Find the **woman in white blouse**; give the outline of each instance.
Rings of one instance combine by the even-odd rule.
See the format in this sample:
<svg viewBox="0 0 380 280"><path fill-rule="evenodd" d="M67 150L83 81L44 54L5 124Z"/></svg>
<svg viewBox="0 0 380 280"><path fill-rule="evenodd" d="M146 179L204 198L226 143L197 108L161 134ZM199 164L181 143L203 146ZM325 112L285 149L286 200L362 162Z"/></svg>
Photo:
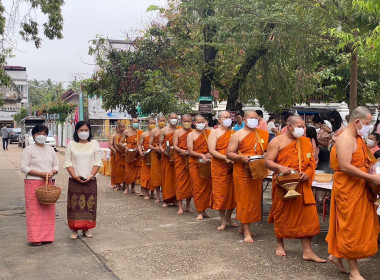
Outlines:
<svg viewBox="0 0 380 280"><path fill-rule="evenodd" d="M89 123L80 120L75 127L75 131L73 136L74 140L69 142L68 146L66 147L64 167L68 171L70 176L68 186L67 211L68 225L72 232L70 238L75 240L78 235L78 230L82 230L83 235L89 238L93 236L89 229L94 228L96 224L97 192L97 185L96 176L100 167L103 165L102 160L102 152L98 143L96 140L92 140L91 127Z"/></svg>
<svg viewBox="0 0 380 280"><path fill-rule="evenodd" d="M32 144L23 150L20 167L22 172L26 174L25 185L25 202L26 212L27 240L37 247L43 243L54 241L55 229L55 205L44 205L39 203L36 194L36 188L45 184L46 177L47 175L50 181L58 172L59 168L59 163L55 152L53 148L44 144L49 131L47 127L42 125L37 125L32 130L32 134L35 144Z"/></svg>

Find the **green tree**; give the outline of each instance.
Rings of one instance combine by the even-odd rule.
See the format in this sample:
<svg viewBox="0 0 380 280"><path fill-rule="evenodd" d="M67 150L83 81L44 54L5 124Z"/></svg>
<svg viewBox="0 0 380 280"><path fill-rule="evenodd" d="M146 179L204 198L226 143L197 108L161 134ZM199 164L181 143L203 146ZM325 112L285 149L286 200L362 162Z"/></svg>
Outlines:
<svg viewBox="0 0 380 280"><path fill-rule="evenodd" d="M28 113L26 108L21 108L21 109L20 113L15 114L14 117L14 121L18 122L19 124L20 122L23 118L27 117L27 113Z"/></svg>
<svg viewBox="0 0 380 280"><path fill-rule="evenodd" d="M46 21L42 23L43 35L46 38L51 40L63 38L63 20L61 8L65 2L62 0L29 0L25 1L17 0L13 0L11 11L6 11L1 1L0 2L0 34L2 46L0 49L0 85L9 85L10 79L5 73L2 67L6 62L7 59L11 54L14 47L14 38L13 34L17 29L23 40L34 43L37 49L41 46L42 40L42 36L40 31L41 27L37 21L35 15L37 11L39 11L46 16ZM19 14L21 4L28 5L27 13L22 15ZM13 20L7 21L7 15ZM20 24L17 26L12 24L14 23Z"/></svg>

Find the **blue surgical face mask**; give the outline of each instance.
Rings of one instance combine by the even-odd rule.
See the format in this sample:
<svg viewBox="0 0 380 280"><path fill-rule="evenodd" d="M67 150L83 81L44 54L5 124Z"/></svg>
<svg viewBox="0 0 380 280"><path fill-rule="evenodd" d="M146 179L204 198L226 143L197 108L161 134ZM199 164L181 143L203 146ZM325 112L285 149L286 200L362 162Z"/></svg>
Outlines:
<svg viewBox="0 0 380 280"><path fill-rule="evenodd" d="M135 130L136 129L139 127L139 124L137 123L133 123L132 126Z"/></svg>

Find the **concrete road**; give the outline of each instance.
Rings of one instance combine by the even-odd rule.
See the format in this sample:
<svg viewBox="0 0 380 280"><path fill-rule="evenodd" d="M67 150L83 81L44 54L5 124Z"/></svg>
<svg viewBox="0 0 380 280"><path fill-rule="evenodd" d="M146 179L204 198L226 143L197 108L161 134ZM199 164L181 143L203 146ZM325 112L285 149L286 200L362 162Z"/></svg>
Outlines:
<svg viewBox="0 0 380 280"><path fill-rule="evenodd" d="M258 234L253 245L244 244L236 228L229 228L223 232L215 230L219 223L217 212L209 211L214 217L203 221L195 221L196 214L177 215L175 207L163 208L152 201L145 201L136 195L123 195L109 189L110 179L102 175L98 176L98 226L93 231L94 235L93 239L81 238L73 241L69 239L70 232L66 224L66 204L68 176L66 170L60 170L56 183L64 189L57 205L56 239L54 243L36 247L29 246L26 239L23 175L19 172L19 160L23 149L11 144L9 151L1 152L0 171L1 182L0 193L0 279L180 279L317 279L349 279L346 275L339 273L331 263L319 264L303 261L300 240L285 240L288 257L276 257L274 253L275 249L275 239L272 225L265 223L253 225L253 231ZM363 276L367 279L379 279L379 266L380 254L360 261L360 266ZM316 239L313 248L320 257L328 258L327 247L322 233ZM270 189L265 196L265 210L270 209ZM61 166L63 162L63 152L58 152Z"/></svg>

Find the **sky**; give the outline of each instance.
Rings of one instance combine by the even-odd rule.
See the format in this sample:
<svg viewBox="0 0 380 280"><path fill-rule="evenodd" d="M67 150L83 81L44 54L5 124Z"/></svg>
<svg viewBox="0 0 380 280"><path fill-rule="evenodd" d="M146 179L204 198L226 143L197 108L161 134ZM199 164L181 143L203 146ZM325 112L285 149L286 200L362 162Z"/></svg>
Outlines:
<svg viewBox="0 0 380 280"><path fill-rule="evenodd" d="M90 77L94 70L94 58L88 55L89 41L95 38L100 34L111 39L125 39L124 35L127 31L136 30L143 30L151 20L156 18L155 14L145 12L150 5L164 5L164 0L72 0L66 0L62 10L64 20L63 39L51 41L43 37L42 46L38 49L35 48L34 44L25 42L20 38L16 38L17 47L12 54L16 56L8 60L8 65L23 66L27 68L28 79L31 80L35 79L40 80L52 79L53 81L67 83L74 80L75 75L78 80ZM40 24L43 22L43 16L37 14ZM4 3L7 10L7 3L14 1L9 0Z"/></svg>

